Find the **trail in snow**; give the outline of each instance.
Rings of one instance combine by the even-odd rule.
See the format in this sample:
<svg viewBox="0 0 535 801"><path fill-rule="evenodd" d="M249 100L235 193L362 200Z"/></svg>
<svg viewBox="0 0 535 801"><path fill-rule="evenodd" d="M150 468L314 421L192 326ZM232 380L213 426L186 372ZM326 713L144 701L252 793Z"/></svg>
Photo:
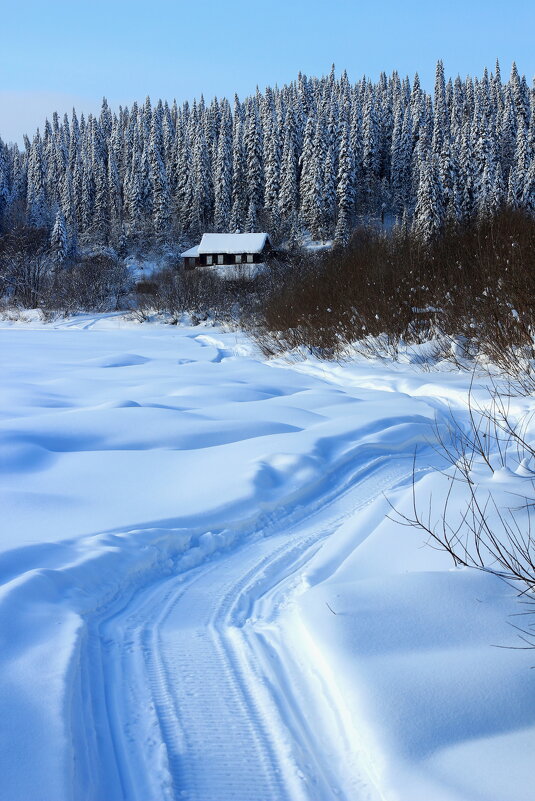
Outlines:
<svg viewBox="0 0 535 801"><path fill-rule="evenodd" d="M290 584L294 593L299 591L301 571L322 540L339 527L349 512L354 513L411 472L407 459L385 465L384 461L352 484L343 491L319 502L313 514L302 509L295 520L277 524L274 530L182 576L165 579L138 593L124 609L100 622L94 636L100 640L104 682L100 689L115 688L105 701L111 741L117 765L118 789L125 798L140 801L149 797L185 798L197 801L267 801L271 799L357 800L378 798L362 763L357 774L348 753L348 775L333 771L331 753L322 752L314 725L321 725L311 709L295 716L293 689L261 646L265 612L258 618L250 617L256 604L274 586ZM275 626L280 600L270 610L270 626ZM139 712L139 708L152 709L151 725ZM102 764L104 755L97 753L97 763ZM88 692L99 693L93 685Z"/></svg>

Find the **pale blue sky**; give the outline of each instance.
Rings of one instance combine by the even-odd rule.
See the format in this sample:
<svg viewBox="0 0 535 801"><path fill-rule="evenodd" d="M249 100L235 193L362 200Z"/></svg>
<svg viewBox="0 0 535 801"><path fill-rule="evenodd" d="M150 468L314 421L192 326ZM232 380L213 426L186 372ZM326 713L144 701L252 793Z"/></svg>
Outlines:
<svg viewBox="0 0 535 801"><path fill-rule="evenodd" d="M535 1L519 0L509 4L492 0L379 2L352 0L226 0L146 0L27 0L23 3L5 2L0 16L0 135L5 141L19 140L24 132L32 133L54 109L62 113L75 104L78 111L96 111L104 94L113 107L146 97L183 101L204 94L205 98L249 94L259 87L292 81L300 70L309 75L324 75L334 61L338 72L346 68L352 81L365 74L376 80L381 70L412 76L417 70L425 87L432 89L435 61L443 58L447 75L481 74L484 65L492 69L498 56L504 76L508 76L513 59L530 82L535 73Z"/></svg>

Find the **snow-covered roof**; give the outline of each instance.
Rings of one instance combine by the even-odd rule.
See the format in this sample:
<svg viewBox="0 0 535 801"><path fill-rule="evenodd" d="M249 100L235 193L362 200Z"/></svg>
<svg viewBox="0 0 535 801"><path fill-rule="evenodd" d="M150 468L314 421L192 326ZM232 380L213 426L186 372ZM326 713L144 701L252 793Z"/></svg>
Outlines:
<svg viewBox="0 0 535 801"><path fill-rule="evenodd" d="M199 246L197 245L180 254L182 258L193 257L197 257L199 254Z"/></svg>
<svg viewBox="0 0 535 801"><path fill-rule="evenodd" d="M242 233L236 234L204 233L197 251L199 255L206 254L253 254L262 252L269 237L267 233Z"/></svg>

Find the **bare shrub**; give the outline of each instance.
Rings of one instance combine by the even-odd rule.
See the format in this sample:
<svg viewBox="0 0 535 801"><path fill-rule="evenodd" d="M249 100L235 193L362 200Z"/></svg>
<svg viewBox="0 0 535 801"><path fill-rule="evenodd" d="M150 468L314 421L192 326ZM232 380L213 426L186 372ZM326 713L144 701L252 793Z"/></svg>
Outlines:
<svg viewBox="0 0 535 801"><path fill-rule="evenodd" d="M410 294L407 290L409 261L404 270L398 270L393 262L396 257L392 239L370 227L357 230L346 248L336 248L316 256L302 257L282 278L281 284L267 300L259 326L259 340L262 347L284 349L304 346L325 356L335 356L351 342L368 340L385 333L389 346L395 345L408 329L413 316ZM396 235L399 246L398 255L405 242Z"/></svg>
<svg viewBox="0 0 535 801"><path fill-rule="evenodd" d="M372 228L358 228L347 247L300 259L279 276L280 283L266 297L259 315L256 336L266 352L275 352L301 346L327 357L337 357L352 342L368 354L396 356L401 344L420 344L436 336L446 356L458 360L480 354L514 376L533 371L535 325L535 219L523 211L504 209L492 217L447 226L440 236L426 244L410 231L399 229L387 234Z"/></svg>
<svg viewBox="0 0 535 801"><path fill-rule="evenodd" d="M136 285L134 295L135 313L143 320L155 312L168 315L172 322L177 322L185 312L201 321L210 318L222 322L240 320L249 302L248 297L252 292L252 285L250 281L240 280L227 280L218 276L216 272L208 269L184 270L167 268L153 274L150 280L141 282Z"/></svg>
<svg viewBox="0 0 535 801"><path fill-rule="evenodd" d="M48 236L46 229L39 229L24 225L19 225L0 238L0 296L13 306L21 306L27 308L38 308L43 292L47 289L51 279L52 271L52 262L49 255Z"/></svg>
<svg viewBox="0 0 535 801"><path fill-rule="evenodd" d="M445 456L451 467L445 474L450 484L444 500L437 510L432 499L424 510L418 500L416 474L413 470L412 513L406 514L397 509L393 510L392 519L425 532L429 538L429 544L450 554L455 565L476 569L496 575L516 588L523 600L530 604L528 614L535 614L535 475L535 445L528 433L531 416L516 421L510 414L509 405L512 394L493 385L490 406L482 407L475 404L470 393L468 412L469 425L465 428L452 413L447 438L437 430L440 453ZM515 482L500 492L489 490L488 479L493 478L500 469L508 475L515 471ZM520 632L528 647L535 647L535 635L530 624L520 627ZM459 484L463 488L464 504L460 506L457 491Z"/></svg>
<svg viewBox="0 0 535 801"><path fill-rule="evenodd" d="M476 350L512 376L531 371L531 361L534 357L535 309L535 219L524 212L505 208L494 216L472 222L465 227L450 227L435 244L430 254L436 265L435 303L440 306L440 324L443 330L451 336L460 335L474 344Z"/></svg>
<svg viewBox="0 0 535 801"><path fill-rule="evenodd" d="M43 308L69 314L84 311L100 312L118 310L122 307L130 288L130 277L124 262L112 254L98 253L79 258L70 266L56 268L47 291L40 300Z"/></svg>

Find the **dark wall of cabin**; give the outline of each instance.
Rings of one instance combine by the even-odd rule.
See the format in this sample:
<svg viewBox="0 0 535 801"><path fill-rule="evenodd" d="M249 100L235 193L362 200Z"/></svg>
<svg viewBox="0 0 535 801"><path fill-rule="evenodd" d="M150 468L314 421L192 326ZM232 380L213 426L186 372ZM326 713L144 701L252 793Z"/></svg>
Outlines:
<svg viewBox="0 0 535 801"><path fill-rule="evenodd" d="M236 266L236 254L202 254L193 260L190 256L184 259L186 269L194 269L195 266ZM239 254L243 258L237 265L252 264L259 264L264 262L272 250L271 244L267 243L261 253L249 254L245 253ZM208 265L208 255L212 255L212 264ZM247 255L252 255L252 261L247 261ZM223 260L220 264L218 261L218 256L222 256Z"/></svg>

